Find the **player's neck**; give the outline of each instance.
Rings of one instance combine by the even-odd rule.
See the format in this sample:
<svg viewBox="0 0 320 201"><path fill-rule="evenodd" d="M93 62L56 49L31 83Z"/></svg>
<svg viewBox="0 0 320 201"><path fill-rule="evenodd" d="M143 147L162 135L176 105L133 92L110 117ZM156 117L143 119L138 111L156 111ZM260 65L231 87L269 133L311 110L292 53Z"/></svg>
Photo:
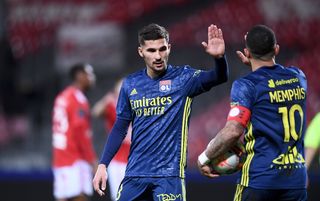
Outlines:
<svg viewBox="0 0 320 201"><path fill-rule="evenodd" d="M265 67L270 66L270 67L275 65L275 60L273 59L265 61L261 60L253 59L250 60L252 71L254 71L262 67Z"/></svg>
<svg viewBox="0 0 320 201"><path fill-rule="evenodd" d="M166 68L162 71L153 71L149 69L147 69L147 74L151 79L155 79L162 76L166 73L167 68Z"/></svg>
<svg viewBox="0 0 320 201"><path fill-rule="evenodd" d="M83 92L85 91L84 87L80 84L76 82L75 82L71 85L74 87L77 89L78 89Z"/></svg>

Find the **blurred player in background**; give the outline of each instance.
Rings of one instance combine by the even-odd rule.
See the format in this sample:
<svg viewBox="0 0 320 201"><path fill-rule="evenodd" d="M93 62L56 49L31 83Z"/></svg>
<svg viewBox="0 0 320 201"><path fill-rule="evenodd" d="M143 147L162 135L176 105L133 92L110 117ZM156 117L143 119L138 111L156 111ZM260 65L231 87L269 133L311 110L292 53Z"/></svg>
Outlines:
<svg viewBox="0 0 320 201"><path fill-rule="evenodd" d="M231 92L231 107L226 125L208 145L205 151L199 156L198 165L202 174L211 177L219 176L209 168L208 162L232 148L245 131L245 146L247 154L246 160L242 168L235 195L234 201L258 201L283 200L302 201L307 200L306 183L306 170L304 156L304 138L306 118L306 105L307 83L304 73L298 67L284 67L274 61L279 50L274 33L270 28L263 25L256 25L246 34L244 53L236 51L242 62L251 65L252 72L246 76L237 80L233 84Z"/></svg>
<svg viewBox="0 0 320 201"><path fill-rule="evenodd" d="M54 196L57 201L64 201L68 200L77 201L87 201L87 196L92 195L93 191L91 182L93 176L93 172L97 165L96 156L92 143L92 133L90 119L90 106L84 92L88 90L95 82L95 76L93 72L93 68L87 64L77 64L70 68L70 76L72 80L72 84L62 91L56 98L54 103L52 128L53 132L53 163L54 185Z"/></svg>
<svg viewBox="0 0 320 201"><path fill-rule="evenodd" d="M305 139L305 156L307 170L309 168L317 152L319 152L320 144L320 113L317 113L310 123L307 129Z"/></svg>
<svg viewBox="0 0 320 201"><path fill-rule="evenodd" d="M111 199L114 201L116 200L117 191L123 178L124 178L126 166L128 161L128 157L130 148L130 141L131 131L130 127L128 133L126 137L123 141L118 151L110 163L108 167L108 174L109 178L108 179L110 190L111 195ZM95 104L92 111L93 116L98 117L102 117L105 121L105 125L107 132L110 132L116 120L116 107L119 94L123 79L117 81L112 91L107 93L104 97Z"/></svg>
<svg viewBox="0 0 320 201"><path fill-rule="evenodd" d="M165 28L156 24L149 24L140 30L138 36L139 42L138 53L144 60L147 67L126 77L123 82L118 101L117 110L117 119L106 144L102 157L93 181L94 188L102 197L106 186L107 175L106 170L111 160L119 148L129 126L132 121L132 136L129 159L125 177L120 186L117 196L117 201L140 200L185 200L185 176L187 145L187 135L192 102L193 98L217 85L227 81L228 75L227 61L224 57L225 47L222 31L214 25L208 26L208 42L202 42L206 52L215 59L216 67L208 71L197 70L188 66L173 66L167 64L170 52L169 35Z"/></svg>

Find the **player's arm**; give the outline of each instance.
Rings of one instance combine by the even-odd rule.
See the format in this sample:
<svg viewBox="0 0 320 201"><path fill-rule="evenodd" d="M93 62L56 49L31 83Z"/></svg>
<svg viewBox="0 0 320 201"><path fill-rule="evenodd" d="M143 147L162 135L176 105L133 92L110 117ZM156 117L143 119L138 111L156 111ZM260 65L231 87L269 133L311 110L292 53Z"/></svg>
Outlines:
<svg viewBox="0 0 320 201"><path fill-rule="evenodd" d="M232 148L240 138L244 132L245 129L250 119L251 113L249 109L243 106L238 105L236 106L231 107L225 127L217 134L215 138L211 140L207 147L205 151L206 156L211 160L223 154Z"/></svg>
<svg viewBox="0 0 320 201"><path fill-rule="evenodd" d="M225 55L225 45L223 37L222 30L215 25L210 25L208 28L208 42L202 42L203 47L208 54L215 58L215 64L210 70L206 71L201 71L201 73L197 74L196 78L196 82L192 84L190 91L190 96L195 96L205 91L209 90L214 86L218 85L227 81L229 75L228 64Z"/></svg>
<svg viewBox="0 0 320 201"><path fill-rule="evenodd" d="M128 128L130 124L130 120L121 119L117 118L115 123L110 133L106 144L100 161L100 164L104 164L107 166L108 166L111 160L118 150L122 142L126 136L128 129Z"/></svg>
<svg viewBox="0 0 320 201"><path fill-rule="evenodd" d="M228 121L223 129L219 131L215 138L211 140L204 152L198 157L198 166L202 174L210 177L214 177L211 172L210 168L207 164L212 160L226 152L234 146L241 136L246 128L251 116L250 106L254 99L254 87L252 87L252 84L244 80L240 81L234 81L231 92L232 106L229 113L228 117Z"/></svg>
<svg viewBox="0 0 320 201"><path fill-rule="evenodd" d="M211 87L216 85L227 81L228 77L228 67L227 62L225 56L225 44L223 36L222 30L215 25L210 25L208 28L208 42L202 42L202 44L205 49L207 53L215 58L216 67L209 71L205 72L203 72L200 76L200 80L202 80L203 86L207 87L205 86Z"/></svg>
<svg viewBox="0 0 320 201"><path fill-rule="evenodd" d="M106 171L109 164L112 159L121 146L122 142L126 136L128 128L130 124L130 120L121 119L117 118L106 143L97 171L93 180L93 185L96 192L101 196L105 194L104 191L106 188Z"/></svg>
<svg viewBox="0 0 320 201"><path fill-rule="evenodd" d="M228 79L229 73L227 60L226 59L224 55L222 58L216 58L215 61L215 67L211 68L213 69L208 71L203 71L200 73L198 78L202 87L204 91L208 91L210 89L214 86L221 84L227 81Z"/></svg>
<svg viewBox="0 0 320 201"><path fill-rule="evenodd" d="M128 91L126 88L127 84L127 80L125 79L121 88L118 99L117 104L117 117L104 148L103 154L101 158L100 163L97 170L93 180L93 185L96 192L101 196L105 195L104 191L106 188L107 173L106 171L109 164L111 160L119 149L119 148L127 134L128 128L132 119L132 112L131 107L128 96Z"/></svg>
<svg viewBox="0 0 320 201"><path fill-rule="evenodd" d="M250 110L244 107L236 106L231 109L229 113L228 120L226 124L223 129L219 131L215 138L212 139L205 150L198 158L198 166L201 173L206 176L211 177L215 177L210 168L207 164L214 159L232 149L239 140L243 133L250 118ZM240 111L235 117L234 115L234 111Z"/></svg>

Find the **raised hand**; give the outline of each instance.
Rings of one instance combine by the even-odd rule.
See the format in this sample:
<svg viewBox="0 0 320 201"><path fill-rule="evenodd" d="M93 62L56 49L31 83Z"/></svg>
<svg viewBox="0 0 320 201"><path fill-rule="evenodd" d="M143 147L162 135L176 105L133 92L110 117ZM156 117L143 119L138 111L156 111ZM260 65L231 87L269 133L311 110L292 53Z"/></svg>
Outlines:
<svg viewBox="0 0 320 201"><path fill-rule="evenodd" d="M251 64L249 58L245 56L245 54L240 51L236 51L237 54L242 63L246 65L251 66Z"/></svg>
<svg viewBox="0 0 320 201"><path fill-rule="evenodd" d="M224 42L222 30L215 25L211 24L208 28L208 42L202 42L202 44L205 49L207 53L215 57L216 58L222 58L225 52L225 44Z"/></svg>

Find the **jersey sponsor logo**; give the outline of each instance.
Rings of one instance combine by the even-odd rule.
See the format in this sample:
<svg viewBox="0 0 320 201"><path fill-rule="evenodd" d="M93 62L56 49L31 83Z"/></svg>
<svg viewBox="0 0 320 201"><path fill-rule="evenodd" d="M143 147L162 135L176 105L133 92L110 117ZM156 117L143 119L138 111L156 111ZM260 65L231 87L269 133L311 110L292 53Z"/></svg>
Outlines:
<svg viewBox="0 0 320 201"><path fill-rule="evenodd" d="M130 96L138 94L137 90L136 89L135 87L130 93Z"/></svg>
<svg viewBox="0 0 320 201"><path fill-rule="evenodd" d="M291 169L304 168L305 161L302 154L302 149L298 150L296 144L301 140L303 129L303 125L305 116L304 112L302 108L299 104L295 104L290 107L279 107L278 110L279 114L282 116L283 132L283 141L284 145L289 142L291 145L288 144L288 148L287 151L277 156L272 162L271 167L279 170L284 169ZM293 146L292 144L293 141Z"/></svg>
<svg viewBox="0 0 320 201"><path fill-rule="evenodd" d="M287 80L283 79L274 81L273 79L268 80L268 87L271 88L275 88L276 86L287 85L287 84L291 84L299 82L299 79L297 78L292 78L290 79L285 79Z"/></svg>
<svg viewBox="0 0 320 201"><path fill-rule="evenodd" d="M298 153L297 148L295 147L292 148L292 150L290 146L288 148L288 152L284 154L281 154L276 158L272 161L274 163L269 167L278 169L280 170L283 169L294 169L306 167L304 165L305 161L302 155L303 154Z"/></svg>
<svg viewBox="0 0 320 201"><path fill-rule="evenodd" d="M163 80L159 82L159 91L162 92L167 92L171 91L171 80Z"/></svg>
<svg viewBox="0 0 320 201"><path fill-rule="evenodd" d="M277 86L286 85L287 84L291 84L299 82L299 79L297 78L290 78L292 79L283 80L285 79L278 80L277 79L275 83L276 85Z"/></svg>
<svg viewBox="0 0 320 201"><path fill-rule="evenodd" d="M269 80L268 81L268 87L271 88L275 88L275 84L273 80L271 79Z"/></svg>
<svg viewBox="0 0 320 201"><path fill-rule="evenodd" d="M161 97L160 96L153 98L149 98L143 97L140 99L134 100L130 100L130 102L132 110L134 110L136 115L139 116L151 116L164 114L165 108L168 105L172 104L172 98L171 96L165 97Z"/></svg>

